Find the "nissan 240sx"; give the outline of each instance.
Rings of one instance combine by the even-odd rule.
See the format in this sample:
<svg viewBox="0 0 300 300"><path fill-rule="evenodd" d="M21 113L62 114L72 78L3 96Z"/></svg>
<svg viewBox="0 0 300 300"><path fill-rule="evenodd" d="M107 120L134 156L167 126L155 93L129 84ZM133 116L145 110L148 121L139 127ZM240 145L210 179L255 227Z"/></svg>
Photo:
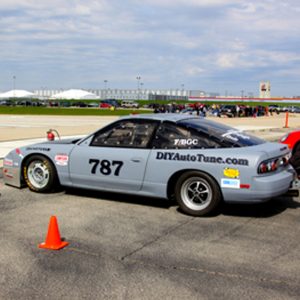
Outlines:
<svg viewBox="0 0 300 300"><path fill-rule="evenodd" d="M81 139L54 140L15 149L5 157L3 172L5 184L20 187L25 184L34 192L48 192L59 186L74 187L163 198L175 198L182 211L191 215L198 216L207 214L214 210L221 201L246 203L263 202L287 192L294 178L294 171L289 164L290 151L286 145L268 142L235 129L207 119L179 114L153 114L149 115L134 115L122 118Z"/></svg>

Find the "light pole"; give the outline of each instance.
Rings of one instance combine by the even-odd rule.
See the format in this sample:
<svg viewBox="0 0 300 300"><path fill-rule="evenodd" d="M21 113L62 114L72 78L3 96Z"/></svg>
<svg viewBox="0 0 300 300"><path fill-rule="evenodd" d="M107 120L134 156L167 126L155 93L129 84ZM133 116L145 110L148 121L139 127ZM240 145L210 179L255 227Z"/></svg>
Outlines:
<svg viewBox="0 0 300 300"><path fill-rule="evenodd" d="M107 97L107 86L108 80L104 80L104 92L105 100Z"/></svg>
<svg viewBox="0 0 300 300"><path fill-rule="evenodd" d="M137 79L137 83L138 95L137 100L139 100L140 92L140 84L141 76L137 76L136 79Z"/></svg>
<svg viewBox="0 0 300 300"><path fill-rule="evenodd" d="M13 93L15 99L15 87L16 77L14 74L13 79Z"/></svg>
<svg viewBox="0 0 300 300"><path fill-rule="evenodd" d="M141 94L143 95L144 94L143 91L143 87L144 83L140 83L141 89ZM144 97L142 96L141 96L142 98Z"/></svg>

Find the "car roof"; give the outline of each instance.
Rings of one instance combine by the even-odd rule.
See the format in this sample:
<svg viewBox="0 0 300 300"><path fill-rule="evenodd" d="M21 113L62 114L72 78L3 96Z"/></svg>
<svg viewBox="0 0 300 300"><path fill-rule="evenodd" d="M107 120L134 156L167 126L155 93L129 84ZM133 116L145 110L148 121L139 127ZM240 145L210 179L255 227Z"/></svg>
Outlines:
<svg viewBox="0 0 300 300"><path fill-rule="evenodd" d="M190 115L181 114L171 113L158 113L156 114L134 114L124 117L120 118L123 119L133 119L131 118L138 119L142 119L140 120L146 119L162 121L166 121L177 122L182 120L200 118L199 116L197 117Z"/></svg>
<svg viewBox="0 0 300 300"><path fill-rule="evenodd" d="M119 120L128 120L132 119L139 120L154 120L163 122L166 121L177 123L178 122L185 121L189 122L189 119L192 123L192 120L201 120L201 124L204 126L219 126L230 129L234 129L233 127L223 124L213 120L210 120L202 116L198 116L186 114L170 113L158 113L154 114L133 114L126 116L121 117Z"/></svg>

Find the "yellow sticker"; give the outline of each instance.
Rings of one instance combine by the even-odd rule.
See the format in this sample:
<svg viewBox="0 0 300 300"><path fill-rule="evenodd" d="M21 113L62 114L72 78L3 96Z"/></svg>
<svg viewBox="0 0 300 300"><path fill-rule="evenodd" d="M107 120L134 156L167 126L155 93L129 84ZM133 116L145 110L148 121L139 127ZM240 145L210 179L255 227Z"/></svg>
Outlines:
<svg viewBox="0 0 300 300"><path fill-rule="evenodd" d="M239 170L237 169L225 168L224 171L224 176L231 178L238 178L239 176Z"/></svg>

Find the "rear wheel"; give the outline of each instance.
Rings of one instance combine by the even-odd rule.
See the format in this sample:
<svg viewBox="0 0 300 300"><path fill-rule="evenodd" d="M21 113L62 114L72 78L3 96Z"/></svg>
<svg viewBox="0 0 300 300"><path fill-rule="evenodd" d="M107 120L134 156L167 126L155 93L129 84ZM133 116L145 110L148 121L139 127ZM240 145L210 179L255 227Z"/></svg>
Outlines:
<svg viewBox="0 0 300 300"><path fill-rule="evenodd" d="M37 192L48 192L54 189L54 188L58 183L57 175L56 170L50 160L43 156L39 155L34 155L27 160L23 168L23 175L26 183L30 190Z"/></svg>
<svg viewBox="0 0 300 300"><path fill-rule="evenodd" d="M211 212L216 208L219 203L221 199L221 193L219 188L216 182L208 175L204 173L195 171L191 171L181 175L177 182L175 189L175 196L178 203L183 212L195 216L202 216L207 214Z"/></svg>

